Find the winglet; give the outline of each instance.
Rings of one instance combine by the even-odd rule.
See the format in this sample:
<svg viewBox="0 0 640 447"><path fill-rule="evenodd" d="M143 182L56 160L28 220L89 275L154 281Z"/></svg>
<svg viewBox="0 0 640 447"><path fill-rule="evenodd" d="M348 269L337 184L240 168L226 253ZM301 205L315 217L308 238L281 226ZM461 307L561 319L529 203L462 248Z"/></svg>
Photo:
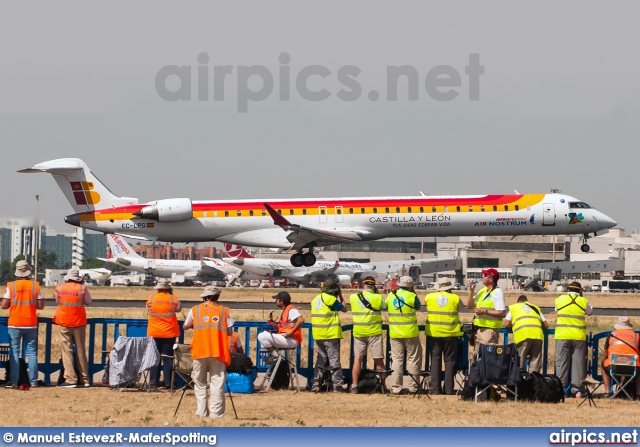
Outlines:
<svg viewBox="0 0 640 447"><path fill-rule="evenodd" d="M268 204L267 203L263 203L263 205L267 211L274 221L274 224L283 227L283 226L287 226L287 227L292 225L288 220L281 215L272 207Z"/></svg>

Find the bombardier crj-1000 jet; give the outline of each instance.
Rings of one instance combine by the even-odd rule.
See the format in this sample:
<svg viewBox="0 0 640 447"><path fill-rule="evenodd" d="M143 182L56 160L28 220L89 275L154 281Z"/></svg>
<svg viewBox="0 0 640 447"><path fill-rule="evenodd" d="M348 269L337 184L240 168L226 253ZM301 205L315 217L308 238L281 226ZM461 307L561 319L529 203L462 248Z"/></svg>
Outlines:
<svg viewBox="0 0 640 447"><path fill-rule="evenodd" d="M163 199L141 204L135 198L119 197L110 192L80 159L66 158L41 163L19 172L44 172L51 173L76 212L64 218L68 224L106 233L114 233L140 239L174 242L218 241L240 245L288 249L298 251L290 258L293 266L310 266L316 263L315 247L374 240L391 237L560 235L565 234L582 234L582 251L588 251L587 238L605 233L617 223L581 200L562 194L534 194L392 197L238 200L209 200L197 201L186 198Z"/></svg>

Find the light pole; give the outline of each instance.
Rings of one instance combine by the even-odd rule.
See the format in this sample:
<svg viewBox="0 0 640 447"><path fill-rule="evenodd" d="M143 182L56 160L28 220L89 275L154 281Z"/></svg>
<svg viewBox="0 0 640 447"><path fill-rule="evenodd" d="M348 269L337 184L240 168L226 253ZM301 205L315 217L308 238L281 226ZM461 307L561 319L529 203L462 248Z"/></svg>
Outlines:
<svg viewBox="0 0 640 447"><path fill-rule="evenodd" d="M40 222L39 199L39 195L36 195L36 228L34 248L34 263L35 279L37 282L38 266L38 252L40 240Z"/></svg>

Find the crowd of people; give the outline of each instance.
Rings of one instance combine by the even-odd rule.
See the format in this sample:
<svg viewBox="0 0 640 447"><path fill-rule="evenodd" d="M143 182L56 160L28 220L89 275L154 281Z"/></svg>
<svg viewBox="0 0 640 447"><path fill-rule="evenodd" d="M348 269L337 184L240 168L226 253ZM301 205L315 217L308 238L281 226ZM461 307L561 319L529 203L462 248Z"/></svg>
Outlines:
<svg viewBox="0 0 640 447"><path fill-rule="evenodd" d="M422 308L412 277L405 276L385 287L386 298L378 291L374 277L364 277L361 292L350 294L348 306L338 283L332 279L324 281L320 293L311 301L311 326L317 358L311 390L318 391L326 378L320 368L330 371L333 391L358 393L365 357L369 354L383 384L386 378L382 335L383 311L387 313L392 371L389 381L391 393L398 395L416 392L423 361L417 314ZM549 327L540 308L521 295L516 303L507 307L502 290L498 287L499 273L496 269L482 270L482 286L476 294L477 280L471 281L466 302L453 292L454 283L445 278L438 281L435 290L424 297L425 331L429 341L430 394L453 394L458 340L462 333L460 313L465 306L474 312L471 346L500 344L499 332L503 326L512 329L522 368L542 373L543 331ZM202 303L189 310L183 330L193 330L191 349L198 417L222 417L225 411L224 386L225 371L231 360L231 352L243 352L228 306L219 305L220 289L208 285L201 295ZM90 387L85 341L87 320L85 308L91 304L91 295L77 269L69 269L64 283L55 288L56 310L53 321L58 327L64 373L59 388ZM38 335L36 310L45 308L38 282L33 279L33 271L26 261L17 261L15 273L16 280L8 283L1 308L9 310L10 376L7 388L18 389L20 345L24 344L28 360L29 386L38 387L37 341ZM555 326L555 371L565 387L578 396L585 392L582 381L586 378L586 317L594 312L577 281L569 285L569 292L556 298L557 322ZM173 347L180 333L177 315L182 307L168 280L159 280L146 304L148 315L148 331L164 361L150 371L151 390L171 386L171 356ZM288 292L282 291L273 296L281 314L277 321L270 317L267 323L272 330L258 333L258 342L269 354L264 363L273 366L282 349L294 349L301 344L304 319ZM607 393L610 385L609 358L611 353L638 355L640 336L635 333L628 317L621 317L606 341L602 369ZM353 321L353 362L351 386L346 385L340 358L340 344L343 337L340 315L348 312L349 306ZM404 369L413 377L405 386ZM640 375L636 380L636 392L640 395ZM444 381L440 380L444 362ZM207 403L207 386L210 390Z"/></svg>

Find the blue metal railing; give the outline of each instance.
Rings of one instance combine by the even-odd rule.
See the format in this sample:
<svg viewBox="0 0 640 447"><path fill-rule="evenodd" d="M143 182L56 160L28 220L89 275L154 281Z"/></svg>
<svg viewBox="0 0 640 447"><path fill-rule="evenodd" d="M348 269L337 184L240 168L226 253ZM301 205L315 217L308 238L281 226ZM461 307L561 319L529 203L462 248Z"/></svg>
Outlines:
<svg viewBox="0 0 640 447"><path fill-rule="evenodd" d="M87 322L89 337L87 351L90 379L95 374L104 370L108 352L120 335L132 337L147 335L147 319L97 318L88 318ZM261 355L261 348L257 340L257 333L270 329L262 322L235 321L234 330L244 329L243 344L245 353L253 355L253 360L259 372L265 372L268 368L264 363L264 354ZM51 375L61 369L60 359L52 359L52 319L41 317L39 321L40 333L44 330L45 337L44 352L39 352L39 358L45 360L39 363L39 370L44 376L44 383L51 385ZM295 361L298 372L309 380L313 378L314 352L314 344L310 323L303 323L303 344L306 348L303 362L302 347L298 347ZM589 334L587 338L587 348L592 354L585 360L587 364L587 371L594 379L601 380L601 376L598 372L599 363L598 348L600 340L607 337L610 331L606 331L595 335ZM468 368L468 338L465 334L458 338L458 348L456 360L456 369L464 371ZM341 327L349 344L349 359L348 368L343 368L343 374L350 380L353 360L353 339L350 335L354 325L348 324ZM543 356L543 372L549 371L548 358L549 337L554 335L555 329L544 330ZM0 344L8 344L8 317L0 317ZM388 325L383 323L383 331L387 340L387 349L385 363L388 369L390 362ZM511 329L501 328L503 344L508 345ZM177 342L184 343L183 321L179 321L180 335ZM424 369L429 369L429 357L424 355ZM424 332L424 325L419 325L420 332ZM5 362L0 362L0 367L6 367ZM427 350L422 352L428 352L429 339L427 337ZM112 329L113 335L109 335ZM255 345L256 350L251 349Z"/></svg>

